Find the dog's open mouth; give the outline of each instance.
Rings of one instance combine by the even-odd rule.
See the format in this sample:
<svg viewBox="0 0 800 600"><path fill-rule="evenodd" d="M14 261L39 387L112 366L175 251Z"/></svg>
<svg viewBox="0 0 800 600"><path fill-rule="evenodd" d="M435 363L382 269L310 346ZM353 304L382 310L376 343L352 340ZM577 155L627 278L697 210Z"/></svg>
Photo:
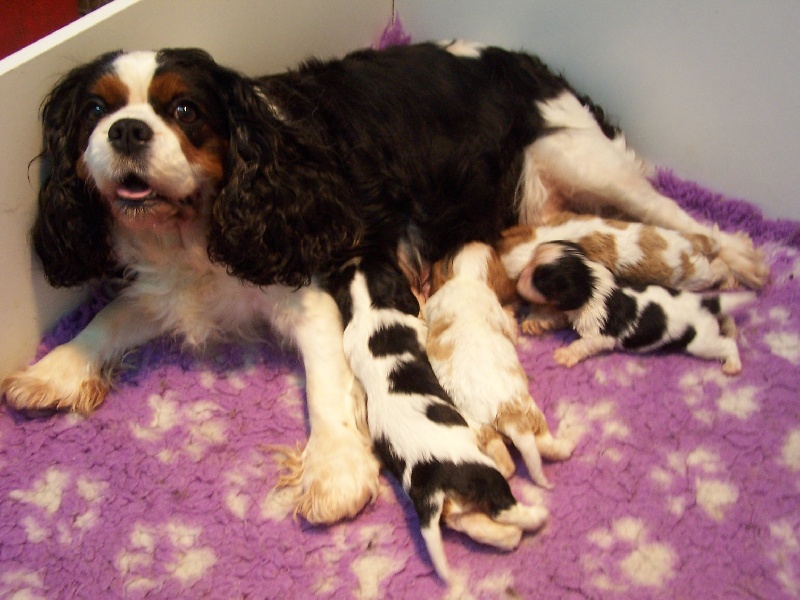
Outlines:
<svg viewBox="0 0 800 600"><path fill-rule="evenodd" d="M113 189L113 203L120 214L130 223L134 221L141 225L154 225L176 217L185 218L192 214L196 193L184 198L176 199L155 187L143 177L134 173L130 173L119 180Z"/></svg>
<svg viewBox="0 0 800 600"><path fill-rule="evenodd" d="M139 176L131 174L122 179L116 189L116 193L117 201L124 207L142 207L151 202L164 200L164 198L157 193L155 189Z"/></svg>

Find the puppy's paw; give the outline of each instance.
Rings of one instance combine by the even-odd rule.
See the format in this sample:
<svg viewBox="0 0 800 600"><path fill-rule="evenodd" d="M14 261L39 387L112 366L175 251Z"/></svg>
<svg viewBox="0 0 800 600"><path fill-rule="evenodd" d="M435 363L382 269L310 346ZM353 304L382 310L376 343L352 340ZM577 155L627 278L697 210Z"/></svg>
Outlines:
<svg viewBox="0 0 800 600"><path fill-rule="evenodd" d="M310 523L319 524L330 524L356 516L366 504L378 495L379 462L372 452L370 440L356 430L343 428L313 432L299 461L294 459L294 475L279 480L279 485L296 480L300 487L296 512Z"/></svg>
<svg viewBox="0 0 800 600"><path fill-rule="evenodd" d="M557 348L553 353L553 358L557 364L570 368L576 365L581 359L568 347Z"/></svg>
<svg viewBox="0 0 800 600"><path fill-rule="evenodd" d="M722 370L725 375L731 376L735 376L740 374L742 370L742 365L740 359L737 357L731 357L724 361L722 366Z"/></svg>
<svg viewBox="0 0 800 600"><path fill-rule="evenodd" d="M479 447L482 451L494 461L495 465L500 472L506 479L510 479L515 470L515 464L501 435L492 427L488 425L482 425L477 432L477 439Z"/></svg>
<svg viewBox="0 0 800 600"><path fill-rule="evenodd" d="M752 288L757 289L762 288L769 274L769 268L761 251L755 248L750 237L743 233L730 234L721 232L721 246L719 257L730 267L738 281Z"/></svg>
<svg viewBox="0 0 800 600"><path fill-rule="evenodd" d="M518 503L494 516L494 520L498 523L516 526L525 531L535 531L544 526L549 516L548 510L543 506L527 506Z"/></svg>
<svg viewBox="0 0 800 600"><path fill-rule="evenodd" d="M527 318L521 322L521 329L523 333L533 336L541 336L551 330L550 322L549 321L532 318Z"/></svg>
<svg viewBox="0 0 800 600"><path fill-rule="evenodd" d="M467 511L454 499L446 498L442 518L445 524L452 529L464 533L476 542L488 545L503 550L511 551L519 545L522 535L522 529L514 525L497 523L486 514L477 510Z"/></svg>
<svg viewBox="0 0 800 600"><path fill-rule="evenodd" d="M8 405L18 410L42 410L49 409L70 410L85 414L91 413L103 402L109 387L107 379L93 363L78 349L67 343L56 348L35 364L6 378L1 385Z"/></svg>
<svg viewBox="0 0 800 600"><path fill-rule="evenodd" d="M576 445L576 441L568 438L554 438L551 433L547 432L536 436L536 445L542 457L548 460L557 461L563 461L568 459L572 454Z"/></svg>

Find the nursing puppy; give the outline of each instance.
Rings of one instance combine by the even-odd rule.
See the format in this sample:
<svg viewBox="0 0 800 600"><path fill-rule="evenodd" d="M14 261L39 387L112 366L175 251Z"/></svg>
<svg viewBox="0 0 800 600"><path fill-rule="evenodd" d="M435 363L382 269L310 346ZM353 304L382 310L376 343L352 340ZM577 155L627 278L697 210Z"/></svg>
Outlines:
<svg viewBox="0 0 800 600"><path fill-rule="evenodd" d="M580 337L568 346L555 351L554 358L560 364L570 367L595 354L617 348L642 352L660 349L682 349L701 358L722 360L724 374L737 375L742 369L737 345L735 341L736 327L727 311L754 299L754 294L747 292L706 297L695 293L652 285L636 288L618 283L613 274L601 264L590 260L579 246L570 242L556 241L542 244L536 248L531 262L522 271L517 286L518 293L528 301L552 306L565 312Z"/></svg>
<svg viewBox="0 0 800 600"><path fill-rule="evenodd" d="M425 353L426 327L418 317L418 304L396 267L387 267L387 262L364 260L347 267L338 276L337 289L349 289L337 297L345 321L344 350L349 362L362 373L361 382L367 397L367 419L375 450L384 465L399 481L410 498L418 517L422 535L436 572L446 582L450 576L439 525L443 512L447 523L479 541L507 549L517 547L523 530L537 530L544 524L548 513L544 507L528 507L517 503L506 480L488 456L479 449L475 435L433 375Z"/></svg>
<svg viewBox="0 0 800 600"><path fill-rule="evenodd" d="M721 234L715 225L707 235L699 233L684 233L652 225L564 211L552 214L541 226L518 225L505 230L497 247L503 263L510 277L516 281L525 267L530 263L536 249L540 244L552 241L570 241L578 244L590 260L600 263L621 279L639 285L654 284L697 291L718 287L731 287L736 283L730 267L719 257ZM540 335L550 330L568 327L569 322L565 315L549 306L530 305L522 321L522 329L527 334Z"/></svg>
<svg viewBox="0 0 800 600"><path fill-rule="evenodd" d="M553 241L570 241L578 244L589 260L600 263L621 279L641 284L651 283L695 291L705 290L719 285L729 287L735 284L735 278L729 266L719 257L720 245L720 233L716 225L708 235L697 233L685 233L652 225L567 212L563 212L552 216L541 226L520 225L505 230L498 249L510 277L515 280L530 260L536 247L543 243Z"/></svg>
<svg viewBox="0 0 800 600"><path fill-rule="evenodd" d="M436 376L462 414L476 431L480 431L488 450L506 474L513 472L513 464L503 443L492 439L498 432L509 438L521 453L533 481L544 487L551 487L543 471L541 457L553 460L564 460L572 454L574 443L564 440L556 440L551 434L544 415L530 395L527 377L519 361L516 346L516 321L512 311L503 308L500 298L508 298L513 292L514 284L506 275L497 255L491 247L481 243L470 243L455 255L437 263L433 266L431 295L423 309L428 328L427 353Z"/></svg>

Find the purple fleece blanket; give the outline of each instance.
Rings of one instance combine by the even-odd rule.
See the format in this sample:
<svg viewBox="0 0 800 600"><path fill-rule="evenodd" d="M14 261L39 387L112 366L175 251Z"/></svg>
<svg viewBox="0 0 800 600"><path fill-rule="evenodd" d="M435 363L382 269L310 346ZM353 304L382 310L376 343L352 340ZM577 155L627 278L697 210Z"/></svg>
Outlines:
<svg viewBox="0 0 800 600"><path fill-rule="evenodd" d="M0 406L0 598L445 598L783 598L800 596L800 285L800 223L768 221L750 203L726 199L661 171L655 184L694 214L752 234L771 264L771 279L756 302L738 315L743 374L725 378L718 364L680 355L611 355L593 358L570 370L557 366L550 354L570 337L568 332L521 340L520 353L535 397L555 429L581 439L570 461L545 466L553 491L533 487L521 462L511 484L519 499L546 504L552 516L542 532L524 537L517 551L505 553L481 547L459 533L445 531L445 547L457 581L448 591L432 572L410 504L394 481L382 477L380 496L352 521L321 528L294 519L285 493L272 490L278 476L270 445L304 443L307 436L303 373L298 358L275 343L220 347L202 357L184 355L171 340L154 341L127 357L121 379L103 406L88 419L71 414L27 417ZM61 321L40 345L40 355L83 328L101 302L95 299Z"/></svg>

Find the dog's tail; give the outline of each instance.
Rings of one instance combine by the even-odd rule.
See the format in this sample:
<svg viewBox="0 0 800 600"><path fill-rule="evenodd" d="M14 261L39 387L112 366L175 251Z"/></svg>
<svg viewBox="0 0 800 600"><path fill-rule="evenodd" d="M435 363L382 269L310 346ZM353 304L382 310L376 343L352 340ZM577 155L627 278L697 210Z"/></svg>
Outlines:
<svg viewBox="0 0 800 600"><path fill-rule="evenodd" d="M742 291L740 292L728 292L719 294L718 298L719 308L718 314L728 314L734 312L741 307L751 303L757 298L757 293L750 291Z"/></svg>
<svg viewBox="0 0 800 600"><path fill-rule="evenodd" d="M450 584L451 578L451 574L444 548L440 524L440 519L444 502L444 492L439 491L436 498L431 499L434 509L434 513L428 522L421 524L421 534L430 558L436 572L443 582Z"/></svg>

